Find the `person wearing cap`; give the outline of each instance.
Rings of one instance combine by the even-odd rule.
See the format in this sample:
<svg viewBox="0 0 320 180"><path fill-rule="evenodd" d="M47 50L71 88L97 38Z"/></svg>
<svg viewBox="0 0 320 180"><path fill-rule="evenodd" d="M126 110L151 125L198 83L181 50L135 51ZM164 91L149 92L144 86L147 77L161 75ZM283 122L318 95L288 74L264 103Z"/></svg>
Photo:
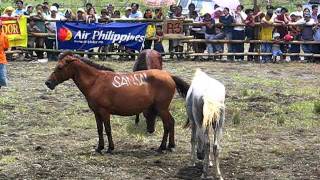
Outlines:
<svg viewBox="0 0 320 180"><path fill-rule="evenodd" d="M269 9L266 14L264 18L262 18L261 23L260 40L269 41L270 41L273 39L272 34L274 29L273 24L273 20L272 18L273 14L273 10ZM272 51L272 44L270 43L262 43L261 46L261 52L266 53L271 53ZM272 56L268 55L263 55L261 59L261 60L262 63L266 63L271 61Z"/></svg>
<svg viewBox="0 0 320 180"><path fill-rule="evenodd" d="M281 26L276 26L274 30L280 34L280 39L284 39L283 38L287 33L288 35L287 25L289 22L290 18L288 16L288 11L287 9L283 7L284 8L280 8L280 11L278 11L279 7L276 11L277 15L274 20L275 23L283 25ZM281 51L284 53L285 53L287 48L286 49L286 44L280 44Z"/></svg>
<svg viewBox="0 0 320 180"><path fill-rule="evenodd" d="M125 12L125 14L120 18L123 19L130 19L131 9L131 7L126 7Z"/></svg>
<svg viewBox="0 0 320 180"><path fill-rule="evenodd" d="M7 75L6 64L8 63L6 57L5 51L8 50L9 46L9 42L7 37L5 33L1 31L0 32L0 90L2 86L7 86ZM0 19L0 30L2 27L2 22Z"/></svg>
<svg viewBox="0 0 320 180"><path fill-rule="evenodd" d="M279 62L277 60L277 56L280 56L280 61L283 61L284 60L283 53L281 49L280 44L279 44L281 40L280 37L280 33L277 32L273 34L273 38L272 51L272 55L273 63Z"/></svg>
<svg viewBox="0 0 320 180"><path fill-rule="evenodd" d="M14 8L10 6L6 8L5 7L2 17L13 17L13 14Z"/></svg>
<svg viewBox="0 0 320 180"><path fill-rule="evenodd" d="M78 8L76 14L76 21L86 21L85 10L82 8Z"/></svg>
<svg viewBox="0 0 320 180"><path fill-rule="evenodd" d="M64 17L64 14L63 13L59 11L60 5L57 3L53 3L52 6L55 6L57 8L58 16L63 17Z"/></svg>
<svg viewBox="0 0 320 180"><path fill-rule="evenodd" d="M21 0L17 0L16 3L16 9L13 13L13 16L19 16L24 14L25 10L24 11L23 1Z"/></svg>
<svg viewBox="0 0 320 180"><path fill-rule="evenodd" d="M46 28L48 32L48 33L55 34L56 34L56 22L54 21L63 20L64 16L63 18L58 15L58 11L56 6L51 6L50 9L50 16L48 16L47 15L46 20L48 20L46 23ZM49 36L46 41L46 48L49 49L55 49L55 37L53 37ZM47 52L47 56L49 61L56 61L58 58L58 54L56 53L51 52Z"/></svg>
<svg viewBox="0 0 320 180"><path fill-rule="evenodd" d="M33 6L31 5L27 5L24 13L22 13L26 16L31 16L31 15L33 12Z"/></svg>
<svg viewBox="0 0 320 180"><path fill-rule="evenodd" d="M302 26L301 37L302 40L307 41L313 41L313 32L312 27L315 23L313 19L311 18L311 14L309 13L305 13L304 18L304 26ZM302 49L304 53L312 53L312 45L310 44L302 44ZM303 59L307 60L310 60L310 57L306 57Z"/></svg>

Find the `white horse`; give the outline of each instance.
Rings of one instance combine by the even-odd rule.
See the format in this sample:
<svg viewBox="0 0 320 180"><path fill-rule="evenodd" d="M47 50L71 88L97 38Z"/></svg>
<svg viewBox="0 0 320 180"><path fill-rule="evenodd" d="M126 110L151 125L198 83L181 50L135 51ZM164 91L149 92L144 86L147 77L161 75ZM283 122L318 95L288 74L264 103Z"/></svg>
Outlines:
<svg viewBox="0 0 320 180"><path fill-rule="evenodd" d="M202 178L210 178L208 175L208 171L209 165L212 166L212 152L215 158L216 172L216 176L221 180L223 179L220 171L219 164L219 149L220 151L219 143L222 133L222 127L224 123L225 115L225 88L223 84L216 80L210 77L199 69L197 69L187 94L186 100L187 108L188 120L187 124L191 123L190 124L192 130L191 143L191 157L192 165L195 166L196 160L196 156L198 156L198 159L204 159L203 171ZM210 143L212 134L213 136L213 147L211 152L210 150ZM197 144L197 152L194 150Z"/></svg>

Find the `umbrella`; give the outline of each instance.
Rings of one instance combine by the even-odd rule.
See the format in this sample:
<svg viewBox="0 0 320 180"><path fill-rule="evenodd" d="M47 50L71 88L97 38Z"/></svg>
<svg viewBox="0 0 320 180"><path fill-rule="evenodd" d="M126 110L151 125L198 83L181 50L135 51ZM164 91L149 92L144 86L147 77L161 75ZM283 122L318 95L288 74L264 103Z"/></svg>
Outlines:
<svg viewBox="0 0 320 180"><path fill-rule="evenodd" d="M218 5L223 8L226 7L230 9L232 11L236 10L237 6L241 4L240 3L239 0L214 0L214 2Z"/></svg>
<svg viewBox="0 0 320 180"><path fill-rule="evenodd" d="M175 4L175 0L145 0L146 5L153 7L169 6L173 4Z"/></svg>

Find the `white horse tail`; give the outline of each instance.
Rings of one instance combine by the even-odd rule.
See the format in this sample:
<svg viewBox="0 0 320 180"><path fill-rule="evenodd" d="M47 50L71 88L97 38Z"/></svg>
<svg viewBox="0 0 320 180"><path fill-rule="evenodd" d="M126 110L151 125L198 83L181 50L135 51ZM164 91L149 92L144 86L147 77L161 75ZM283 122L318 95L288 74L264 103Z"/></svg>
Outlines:
<svg viewBox="0 0 320 180"><path fill-rule="evenodd" d="M209 128L209 130L213 128L211 128L213 124L215 121L219 121L220 117L221 108L225 107L224 106L223 104L215 100L213 100L207 97L208 96L203 96L203 103L204 101L203 108L203 118L202 127L205 129Z"/></svg>

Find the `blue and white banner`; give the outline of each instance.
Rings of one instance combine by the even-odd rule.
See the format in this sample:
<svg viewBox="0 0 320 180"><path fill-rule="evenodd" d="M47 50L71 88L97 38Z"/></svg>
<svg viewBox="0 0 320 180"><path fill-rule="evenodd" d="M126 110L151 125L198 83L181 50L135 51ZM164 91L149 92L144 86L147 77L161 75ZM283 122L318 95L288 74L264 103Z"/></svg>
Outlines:
<svg viewBox="0 0 320 180"><path fill-rule="evenodd" d="M134 50L140 50L145 39L145 35L147 24L145 23L117 23L115 22L107 24L97 23L88 24L80 22L56 22L57 33L56 38L58 49L81 50L88 50L92 48L97 47L108 45L115 43L119 44Z"/></svg>

